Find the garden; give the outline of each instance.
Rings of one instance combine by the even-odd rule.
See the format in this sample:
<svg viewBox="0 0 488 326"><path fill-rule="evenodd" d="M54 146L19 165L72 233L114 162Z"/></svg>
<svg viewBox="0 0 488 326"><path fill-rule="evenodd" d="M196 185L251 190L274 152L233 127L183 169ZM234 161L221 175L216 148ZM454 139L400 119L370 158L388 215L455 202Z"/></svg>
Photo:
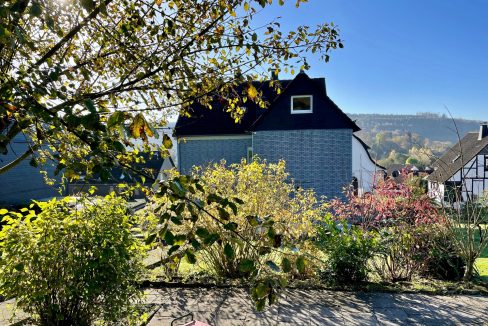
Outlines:
<svg viewBox="0 0 488 326"><path fill-rule="evenodd" d="M361 197L346 189L344 197L329 200L315 196L313 190L297 187L287 173L285 162L271 163L256 158L251 162L227 165L223 162L196 169L191 176L183 176L174 172L168 181L162 183L154 196L149 197L146 207L133 214L128 211L126 199L130 194L131 189L104 197L81 196L35 203L29 207L14 211L0 210L3 225L0 235L0 294L7 299L15 298L17 307L31 315L32 321L40 325L84 325L119 322L141 324L149 317L142 303L144 288L182 285L245 288L258 311L278 303L279 293L287 287L361 291L448 293L487 293L487 266L486 231L483 206L479 204L456 211L440 207L427 196L418 177L408 176L402 184L389 179L379 181L374 191ZM157 258L149 267L144 262L148 255Z"/></svg>

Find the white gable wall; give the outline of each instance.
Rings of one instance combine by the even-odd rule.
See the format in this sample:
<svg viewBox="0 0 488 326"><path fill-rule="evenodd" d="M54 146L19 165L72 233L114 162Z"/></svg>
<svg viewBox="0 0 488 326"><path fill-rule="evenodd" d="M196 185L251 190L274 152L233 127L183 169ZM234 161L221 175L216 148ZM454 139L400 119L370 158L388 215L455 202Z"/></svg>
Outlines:
<svg viewBox="0 0 488 326"><path fill-rule="evenodd" d="M377 165L371 160L366 150L359 140L352 136L352 175L358 179L358 184L359 188L358 190L359 196L367 192L371 192L376 181L376 175L381 171Z"/></svg>

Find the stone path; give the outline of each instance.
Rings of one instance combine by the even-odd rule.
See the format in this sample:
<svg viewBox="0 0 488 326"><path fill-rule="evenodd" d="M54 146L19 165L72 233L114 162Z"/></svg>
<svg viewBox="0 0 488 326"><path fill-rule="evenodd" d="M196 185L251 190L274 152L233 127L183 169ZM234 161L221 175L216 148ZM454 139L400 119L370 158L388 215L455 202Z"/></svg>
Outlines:
<svg viewBox="0 0 488 326"><path fill-rule="evenodd" d="M173 319L191 312L195 318L215 326L246 325L488 325L488 297L470 295L438 296L419 294L399 294L325 291L313 290L287 290L282 293L278 304L261 313L255 312L246 291L240 289L152 289L147 291L146 302L154 305L154 315L149 324L150 326L169 325ZM1 303L0 308L0 325L9 325L7 303ZM190 320L189 318L175 325L181 325Z"/></svg>

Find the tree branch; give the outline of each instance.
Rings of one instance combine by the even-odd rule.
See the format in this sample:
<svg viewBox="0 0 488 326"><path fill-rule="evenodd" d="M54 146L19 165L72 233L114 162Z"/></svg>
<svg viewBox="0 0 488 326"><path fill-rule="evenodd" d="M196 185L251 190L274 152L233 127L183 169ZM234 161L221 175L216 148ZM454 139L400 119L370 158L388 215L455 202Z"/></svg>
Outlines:
<svg viewBox="0 0 488 326"><path fill-rule="evenodd" d="M1 174L5 173L19 164L28 157L32 154L33 154L36 149L37 151L38 145L32 145L27 151L17 158L6 165L1 167L0 168L0 174Z"/></svg>

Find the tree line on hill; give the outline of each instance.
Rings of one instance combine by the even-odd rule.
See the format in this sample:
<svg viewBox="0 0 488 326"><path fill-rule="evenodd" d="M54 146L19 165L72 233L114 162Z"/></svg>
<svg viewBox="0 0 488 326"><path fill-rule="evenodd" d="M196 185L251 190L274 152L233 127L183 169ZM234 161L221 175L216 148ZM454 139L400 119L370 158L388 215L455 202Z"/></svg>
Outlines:
<svg viewBox="0 0 488 326"><path fill-rule="evenodd" d="M347 114L355 121L362 130L356 134L371 147L370 151L374 159L380 164L387 167L393 164L411 164L425 166L431 165L435 159L441 155L458 141L458 136L462 138L466 133L476 131L479 126L479 121L455 118L453 119L445 114L440 114L424 112L415 115L375 114Z"/></svg>

